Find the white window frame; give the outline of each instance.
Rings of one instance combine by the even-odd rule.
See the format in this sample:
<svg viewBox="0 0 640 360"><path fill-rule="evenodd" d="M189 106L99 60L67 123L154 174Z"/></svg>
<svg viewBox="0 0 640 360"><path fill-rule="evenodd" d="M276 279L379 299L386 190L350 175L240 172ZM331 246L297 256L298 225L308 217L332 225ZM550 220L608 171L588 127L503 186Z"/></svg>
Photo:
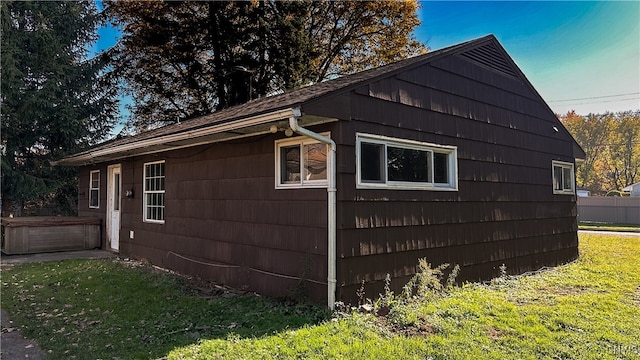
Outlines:
<svg viewBox="0 0 640 360"><path fill-rule="evenodd" d="M328 179L312 180L305 180L302 175L305 167L304 161L303 149L305 145L322 144L320 141L303 136L292 138L287 138L275 141L275 188L278 189L313 188L328 188ZM301 178L298 183L282 182L281 164L282 160L281 155L281 148L293 146L295 145L300 146L300 170ZM328 145L324 144L327 148L326 172L329 177L329 171L328 156L329 152ZM330 138L330 133L328 132L319 134L329 138Z"/></svg>
<svg viewBox="0 0 640 360"><path fill-rule="evenodd" d="M91 170L90 173L89 182L89 186L88 207L94 209L99 209L100 207L100 170ZM94 206L91 205L92 201L92 191L96 191L97 193L97 204L98 205ZM97 174L98 179L97 187L93 187L93 174Z"/></svg>
<svg viewBox="0 0 640 360"><path fill-rule="evenodd" d="M554 160L552 160L552 172L551 176L552 182L553 192L554 194L575 195L575 177L574 164L572 163ZM560 179L563 186L563 190L556 189L555 182L555 169L558 167L562 169L562 179ZM564 174L566 169L570 170L571 182L570 180L571 188L568 189L564 188Z"/></svg>
<svg viewBox="0 0 640 360"><path fill-rule="evenodd" d="M147 172L146 170L148 165L165 164L164 160L159 161L149 162L143 164L143 194L142 198L143 202L143 222L149 223L164 224L166 217L166 212L163 210L166 209L165 202L166 204L166 198L163 198L163 205L162 203L163 211L163 220L151 219L148 218L147 207L147 194L159 193L166 194L166 164L165 167L165 172L163 176L165 180L165 185L163 190L157 190L151 191L147 190L146 186Z"/></svg>
<svg viewBox="0 0 640 360"><path fill-rule="evenodd" d="M417 141L370 134L356 133L356 189L385 189L408 190L449 191L458 191L458 171L457 146L442 145ZM412 182L392 181L388 180L387 157L387 147L390 146L406 149L424 151L431 153L439 153L447 155L448 165L448 183L435 183L433 180L433 158L430 164L431 167L430 172L432 179L428 182ZM381 162L383 180L379 182L372 182L362 181L361 166L361 146L362 142L383 145L383 152Z"/></svg>

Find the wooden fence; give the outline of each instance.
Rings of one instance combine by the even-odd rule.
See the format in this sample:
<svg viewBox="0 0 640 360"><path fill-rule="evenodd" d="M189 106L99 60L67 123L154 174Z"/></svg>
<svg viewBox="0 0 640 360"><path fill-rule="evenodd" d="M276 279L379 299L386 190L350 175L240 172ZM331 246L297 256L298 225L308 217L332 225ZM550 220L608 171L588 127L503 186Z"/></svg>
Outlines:
<svg viewBox="0 0 640 360"><path fill-rule="evenodd" d="M606 223L629 224L640 224L640 197L577 197L578 221L601 222Z"/></svg>

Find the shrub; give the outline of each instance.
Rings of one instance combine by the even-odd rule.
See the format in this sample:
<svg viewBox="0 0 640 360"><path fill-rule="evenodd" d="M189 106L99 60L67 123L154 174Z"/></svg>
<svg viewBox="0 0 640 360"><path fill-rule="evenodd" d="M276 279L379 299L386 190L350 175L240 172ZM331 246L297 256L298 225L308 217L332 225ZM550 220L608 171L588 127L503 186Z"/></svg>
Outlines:
<svg viewBox="0 0 640 360"><path fill-rule="evenodd" d="M369 299L365 298L364 289L364 283L356 293L359 299L360 310L366 312L373 312L380 316L385 316L393 311L397 312L399 308L408 306L419 303L442 296L455 286L456 278L460 271L459 265L455 265L445 280L445 273L451 264L446 263L433 268L425 258L420 258L418 262L417 272L403 288L401 293L395 294L391 289L391 277L388 273L385 279L384 292L379 295L377 300L373 302Z"/></svg>

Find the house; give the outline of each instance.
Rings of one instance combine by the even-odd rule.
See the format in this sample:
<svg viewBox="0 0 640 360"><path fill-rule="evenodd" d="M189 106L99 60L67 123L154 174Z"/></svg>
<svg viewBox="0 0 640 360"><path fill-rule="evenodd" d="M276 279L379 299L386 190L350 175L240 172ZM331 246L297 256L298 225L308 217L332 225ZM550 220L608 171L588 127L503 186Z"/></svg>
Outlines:
<svg viewBox="0 0 640 360"><path fill-rule="evenodd" d="M640 182L629 185L621 190L624 192L627 193L632 197L640 197Z"/></svg>
<svg viewBox="0 0 640 360"><path fill-rule="evenodd" d="M79 166L79 215L101 217L104 223L104 248L166 268L269 295L283 295L303 283L310 297L332 307L336 299L353 302L363 281L369 298L381 293L387 273L393 278L391 286L399 290L415 272L419 257L435 265L446 263L461 265L459 280L482 280L496 276L502 263L513 274L572 261L578 256L574 162L585 154L492 34L488 36L380 67L248 103L101 145L58 161L58 165Z"/></svg>
<svg viewBox="0 0 640 360"><path fill-rule="evenodd" d="M585 188L577 188L576 191L576 195L579 197L587 197L591 196L591 194L589 190Z"/></svg>

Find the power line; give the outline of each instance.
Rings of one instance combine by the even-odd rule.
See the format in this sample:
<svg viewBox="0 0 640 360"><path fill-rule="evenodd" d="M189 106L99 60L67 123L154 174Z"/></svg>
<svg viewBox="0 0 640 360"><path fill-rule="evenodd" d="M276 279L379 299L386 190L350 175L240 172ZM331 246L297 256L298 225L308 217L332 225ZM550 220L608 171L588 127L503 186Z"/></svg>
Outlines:
<svg viewBox="0 0 640 360"><path fill-rule="evenodd" d="M622 99L608 100L598 101L582 102L571 104L572 105L577 105L594 104L605 103L618 102L622 102L631 101L640 100L640 97L636 97L638 98L630 98Z"/></svg>
<svg viewBox="0 0 640 360"><path fill-rule="evenodd" d="M640 92L634 92L632 93L628 93L611 95L599 96L592 97L576 98L571 99L553 100L547 102L562 102L569 101L586 100L597 99L608 98L625 96L636 95L640 95ZM613 100L611 101L615 101L617 100Z"/></svg>

